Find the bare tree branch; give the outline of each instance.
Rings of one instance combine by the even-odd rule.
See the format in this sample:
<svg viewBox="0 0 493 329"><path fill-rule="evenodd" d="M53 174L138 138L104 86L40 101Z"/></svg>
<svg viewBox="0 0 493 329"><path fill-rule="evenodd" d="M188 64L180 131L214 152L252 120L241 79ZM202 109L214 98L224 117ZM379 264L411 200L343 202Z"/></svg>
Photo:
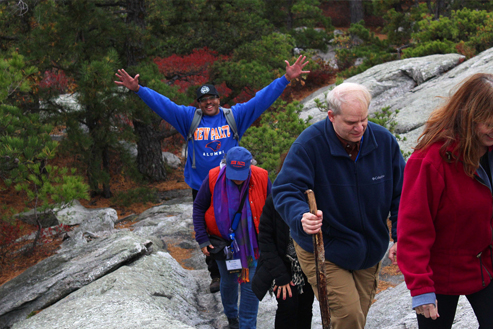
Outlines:
<svg viewBox="0 0 493 329"><path fill-rule="evenodd" d="M19 39L18 37L8 36L4 36L0 35L0 39L12 41L20 40Z"/></svg>
<svg viewBox="0 0 493 329"><path fill-rule="evenodd" d="M22 0L17 0L15 4L12 6L14 9L14 15L22 16L28 12L29 8L27 4ZM0 4L12 2L9 0L0 0Z"/></svg>

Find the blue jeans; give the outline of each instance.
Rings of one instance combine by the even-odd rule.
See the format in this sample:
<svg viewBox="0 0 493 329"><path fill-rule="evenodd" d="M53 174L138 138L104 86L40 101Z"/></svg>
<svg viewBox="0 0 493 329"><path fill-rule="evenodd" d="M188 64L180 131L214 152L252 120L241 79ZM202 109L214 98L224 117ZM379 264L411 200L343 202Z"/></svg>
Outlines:
<svg viewBox="0 0 493 329"><path fill-rule="evenodd" d="M255 329L256 325L259 301L251 289L251 282L257 268L253 267L249 268L249 278L250 282L240 284L241 294L239 312L238 314L238 273L229 274L227 270L225 261L216 260L221 275L220 288L221 297L225 315L229 318L237 318L239 313L239 319L240 329Z"/></svg>

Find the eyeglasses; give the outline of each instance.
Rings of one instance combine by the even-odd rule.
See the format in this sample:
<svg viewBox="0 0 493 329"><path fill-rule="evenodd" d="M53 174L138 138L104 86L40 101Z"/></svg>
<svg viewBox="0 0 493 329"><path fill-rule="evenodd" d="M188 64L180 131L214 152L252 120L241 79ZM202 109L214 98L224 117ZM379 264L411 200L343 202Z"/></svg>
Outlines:
<svg viewBox="0 0 493 329"><path fill-rule="evenodd" d="M203 97L199 99L200 104L201 103L204 103L210 100L213 100L217 98L217 96L206 96L208 97Z"/></svg>

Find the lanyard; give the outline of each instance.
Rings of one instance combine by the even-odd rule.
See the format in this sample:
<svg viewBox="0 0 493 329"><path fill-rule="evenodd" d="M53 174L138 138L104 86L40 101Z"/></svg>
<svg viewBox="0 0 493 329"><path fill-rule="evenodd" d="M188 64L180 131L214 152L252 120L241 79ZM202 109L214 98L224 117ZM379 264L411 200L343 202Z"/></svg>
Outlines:
<svg viewBox="0 0 493 329"><path fill-rule="evenodd" d="M235 239L235 232L238 226L241 219L242 209L248 193L248 187L247 187L241 200L239 208L235 214L234 213L232 224L229 233L230 238L233 242Z"/></svg>

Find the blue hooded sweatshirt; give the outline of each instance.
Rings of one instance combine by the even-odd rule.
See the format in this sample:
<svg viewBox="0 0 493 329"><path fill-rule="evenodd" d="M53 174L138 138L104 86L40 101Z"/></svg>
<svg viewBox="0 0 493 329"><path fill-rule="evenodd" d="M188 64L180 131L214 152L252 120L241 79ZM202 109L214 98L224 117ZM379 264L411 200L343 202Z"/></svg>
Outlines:
<svg viewBox="0 0 493 329"><path fill-rule="evenodd" d="M292 145L281 171L273 185L273 195L275 207L290 227L293 239L306 251L313 253L312 236L304 232L301 223L302 214L309 212L305 191L311 188L314 192L318 209L323 211L323 233L326 259L347 270L365 269L374 266L383 258L389 243L389 232L387 224L389 213L392 224L392 238L396 241L396 225L405 163L396 140L390 132L381 126L369 122L362 139L357 160L353 161L344 149L334 130L332 123L328 118L307 128Z"/></svg>
<svg viewBox="0 0 493 329"><path fill-rule="evenodd" d="M228 124L222 108L219 113L213 116L204 115L194 135L194 143L190 140L188 144L188 155L184 171L185 181L192 189L199 190L204 179L212 168L219 166L221 160L229 149L238 145ZM283 76L274 81L266 87L256 93L255 97L244 103L237 104L231 107L235 119L240 140L244 133L250 126L265 110L271 106L290 82ZM137 94L147 105L163 119L173 126L186 139L197 107L177 105L168 98L149 88L141 86ZM193 147L195 145L196 169L192 168Z"/></svg>

